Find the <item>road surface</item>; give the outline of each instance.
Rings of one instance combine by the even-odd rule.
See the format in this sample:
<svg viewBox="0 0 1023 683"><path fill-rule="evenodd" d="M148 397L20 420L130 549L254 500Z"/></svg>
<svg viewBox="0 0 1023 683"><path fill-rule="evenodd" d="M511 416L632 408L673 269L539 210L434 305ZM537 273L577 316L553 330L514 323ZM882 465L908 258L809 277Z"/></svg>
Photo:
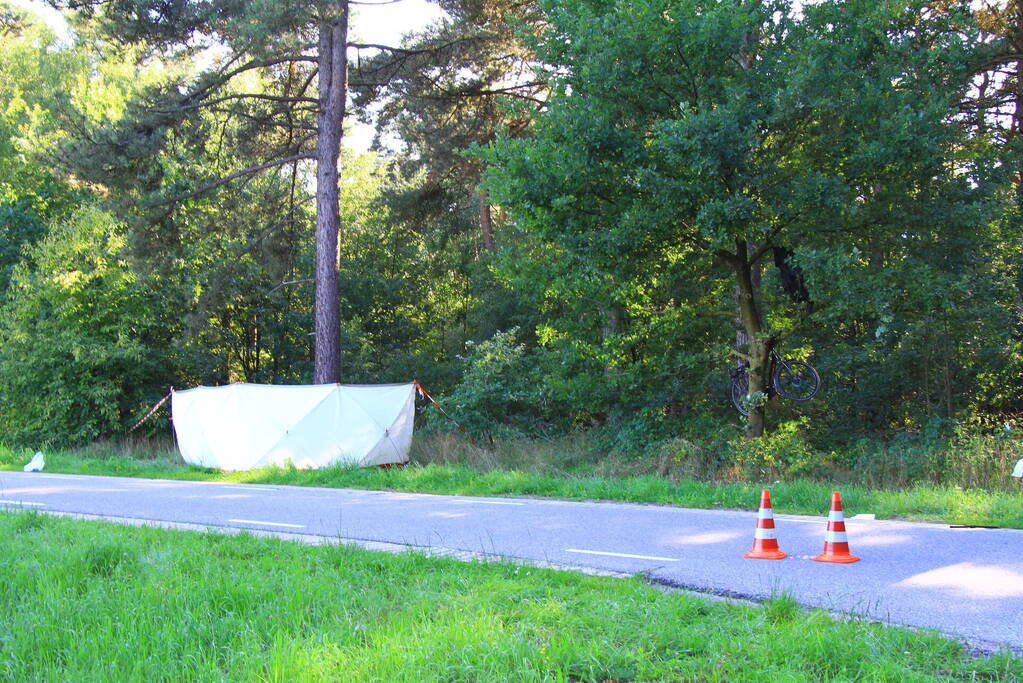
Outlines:
<svg viewBox="0 0 1023 683"><path fill-rule="evenodd" d="M762 598L788 591L800 604L850 613L890 623L935 629L966 640L1002 643L1023 651L1023 530L957 529L944 525L846 518L850 550L863 560L853 564L826 564L810 560L822 550L827 518L775 514L779 546L791 557L776 561L743 559L751 546L756 512L687 509L668 506L506 498L491 498L283 486L156 480L39 473L0 472L0 508L20 508L312 535L460 551L623 573L642 573L654 582L736 596Z"/></svg>

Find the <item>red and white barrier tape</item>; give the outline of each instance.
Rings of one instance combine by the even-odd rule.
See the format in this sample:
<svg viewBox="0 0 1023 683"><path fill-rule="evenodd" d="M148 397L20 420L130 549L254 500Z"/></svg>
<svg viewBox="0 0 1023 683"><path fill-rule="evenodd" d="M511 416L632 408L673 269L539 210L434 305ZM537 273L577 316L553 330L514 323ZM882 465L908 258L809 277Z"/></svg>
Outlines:
<svg viewBox="0 0 1023 683"><path fill-rule="evenodd" d="M471 441L472 437L467 432L465 428L452 418L448 414L443 408L421 385L421 384L414 380L413 383L416 389L421 396L427 399L437 407L445 418L454 424L460 431L468 436Z"/></svg>
<svg viewBox="0 0 1023 683"><path fill-rule="evenodd" d="M140 426L156 413L159 408L170 398L173 393L173 390L164 397L140 420L130 429L125 434L129 434Z"/></svg>

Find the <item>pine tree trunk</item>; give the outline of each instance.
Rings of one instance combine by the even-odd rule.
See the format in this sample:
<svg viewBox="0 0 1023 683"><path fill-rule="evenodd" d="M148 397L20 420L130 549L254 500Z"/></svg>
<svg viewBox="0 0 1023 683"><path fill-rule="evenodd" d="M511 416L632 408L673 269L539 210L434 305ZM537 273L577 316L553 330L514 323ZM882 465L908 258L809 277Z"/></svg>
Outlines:
<svg viewBox="0 0 1023 683"><path fill-rule="evenodd" d="M338 281L340 216L339 211L339 175L338 168L347 94L348 69L346 48L348 28L348 0L341 0L337 6L338 14L332 19L324 19L320 25L319 52L319 97L317 153L315 292L315 328L314 383L337 383L340 378L340 325Z"/></svg>
<svg viewBox="0 0 1023 683"><path fill-rule="evenodd" d="M1017 60L1014 65L1014 76L1015 86L1013 115L1009 137L1010 142L1023 132L1023 70L1021 61ZM1017 339L1023 337L1023 240L1020 244L1020 254L1017 275L1017 304L1016 335ZM1015 176L1015 200L1018 212L1023 210L1023 159L1018 164ZM1015 20L1014 45L1023 45L1023 11L1018 4L1013 19Z"/></svg>

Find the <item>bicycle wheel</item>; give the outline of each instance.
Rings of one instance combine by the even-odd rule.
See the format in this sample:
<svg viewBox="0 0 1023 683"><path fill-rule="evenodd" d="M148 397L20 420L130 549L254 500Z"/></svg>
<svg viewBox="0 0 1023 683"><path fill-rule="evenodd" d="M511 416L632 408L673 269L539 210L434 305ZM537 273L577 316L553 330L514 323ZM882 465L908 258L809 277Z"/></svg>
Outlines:
<svg viewBox="0 0 1023 683"><path fill-rule="evenodd" d="M774 376L774 385L779 394L785 398L796 401L806 401L811 399L818 393L820 386L820 378L817 370L808 364L797 360L786 360L778 363Z"/></svg>
<svg viewBox="0 0 1023 683"><path fill-rule="evenodd" d="M737 368L732 374L730 390L731 400L734 406L739 413L744 416L748 416L748 411L744 405L744 401L748 393L748 374L745 368Z"/></svg>

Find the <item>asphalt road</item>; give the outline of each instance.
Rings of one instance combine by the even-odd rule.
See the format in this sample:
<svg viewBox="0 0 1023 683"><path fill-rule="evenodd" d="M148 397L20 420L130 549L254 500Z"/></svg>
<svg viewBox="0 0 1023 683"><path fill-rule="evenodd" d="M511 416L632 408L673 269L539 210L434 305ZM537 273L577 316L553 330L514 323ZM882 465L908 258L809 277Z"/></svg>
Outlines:
<svg viewBox="0 0 1023 683"><path fill-rule="evenodd" d="M934 629L969 640L1004 643L1023 651L1023 530L956 529L943 525L850 519L869 510L846 510L850 550L863 561L845 565L813 562L811 558L822 551L827 518L775 514L779 546L791 556L777 561L743 559L751 546L756 512L687 509L668 506L504 498L482 498L337 489L155 480L38 473L0 472L0 506L224 527L232 527L439 548L626 573L642 572L656 582L736 596L766 597L786 591L804 605L850 613L886 622Z"/></svg>

